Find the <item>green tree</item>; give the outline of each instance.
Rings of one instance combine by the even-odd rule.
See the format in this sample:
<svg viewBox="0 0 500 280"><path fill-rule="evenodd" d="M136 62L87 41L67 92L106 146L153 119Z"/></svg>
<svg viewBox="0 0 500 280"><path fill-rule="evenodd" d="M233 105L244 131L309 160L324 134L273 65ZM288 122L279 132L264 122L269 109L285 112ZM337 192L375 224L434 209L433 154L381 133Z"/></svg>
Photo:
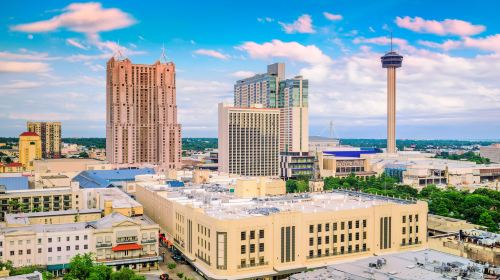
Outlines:
<svg viewBox="0 0 500 280"><path fill-rule="evenodd" d="M55 279L55 277L51 272L47 271L43 271L42 274L42 279L45 280L51 280Z"/></svg>
<svg viewBox="0 0 500 280"><path fill-rule="evenodd" d="M93 268L93 255L90 253L86 253L82 255L78 254L72 258L69 264L69 272L64 276L64 280L83 280L88 279L90 273Z"/></svg>
<svg viewBox="0 0 500 280"><path fill-rule="evenodd" d="M304 181L297 181L296 188L297 186L297 192L307 192L309 189L308 182Z"/></svg>
<svg viewBox="0 0 500 280"><path fill-rule="evenodd" d="M489 212L485 211L480 215L478 223L481 225L485 226L489 229L487 230L493 232L498 232L499 228L497 223L494 222L492 217Z"/></svg>
<svg viewBox="0 0 500 280"><path fill-rule="evenodd" d="M111 267L104 265L94 265L89 275L88 280L106 280L110 279L112 272L112 271Z"/></svg>
<svg viewBox="0 0 500 280"><path fill-rule="evenodd" d="M288 193L292 193L297 192L297 181L293 179L290 179L286 181L286 192Z"/></svg>
<svg viewBox="0 0 500 280"><path fill-rule="evenodd" d="M135 272L127 268L122 268L121 270L114 272L111 275L111 280L145 280L145 277L140 275L136 275Z"/></svg>

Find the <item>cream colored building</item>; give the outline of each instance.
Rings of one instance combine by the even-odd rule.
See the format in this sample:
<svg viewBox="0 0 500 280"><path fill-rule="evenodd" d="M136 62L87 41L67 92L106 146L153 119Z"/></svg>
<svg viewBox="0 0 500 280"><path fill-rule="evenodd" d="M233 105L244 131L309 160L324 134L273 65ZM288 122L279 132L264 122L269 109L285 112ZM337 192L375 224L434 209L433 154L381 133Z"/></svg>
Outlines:
<svg viewBox="0 0 500 280"><path fill-rule="evenodd" d="M360 193L338 191L323 193L286 195L255 198L241 198L219 185L180 188L138 187L136 193L137 198L145 207L146 214L159 224L169 240L181 251L188 261L208 279L235 279L265 277L286 274L324 266L336 262L359 258L364 256L419 249L427 247L426 232L427 203L394 199Z"/></svg>
<svg viewBox="0 0 500 280"><path fill-rule="evenodd" d="M118 188L114 187L109 188L86 189L81 191L85 194L86 201L87 203L86 208L91 209L103 209L103 213L105 216L114 213L119 213L123 215L128 217L139 216L143 215L143 206Z"/></svg>
<svg viewBox="0 0 500 280"><path fill-rule="evenodd" d="M371 170L368 160L364 158L346 157L337 157L333 155L327 155L322 152L318 152L317 155L319 171L321 178L330 177L339 177L343 178L353 174L358 177L367 177L377 175L377 173L372 171Z"/></svg>
<svg viewBox="0 0 500 280"><path fill-rule="evenodd" d="M5 215L5 225L8 227L17 227L30 225L45 224L61 224L79 222L88 222L97 220L101 218L104 212L100 209L82 209L80 210L64 210L44 212L18 213Z"/></svg>
<svg viewBox="0 0 500 280"><path fill-rule="evenodd" d="M495 143L488 146L484 146L480 147L480 156L483 157L490 159L490 161L496 163L500 163L500 143Z"/></svg>
<svg viewBox="0 0 500 280"><path fill-rule="evenodd" d="M28 131L36 133L41 137L42 157L45 158L60 158L61 156L62 139L61 138L61 122L28 122L27 127Z"/></svg>
<svg viewBox="0 0 500 280"><path fill-rule="evenodd" d="M69 261L77 254L94 253L97 262L119 269L123 267L127 267L136 270L149 270L157 268L157 263L162 259L158 254L158 240L157 236L159 227L149 219L141 216L130 218L115 212L105 217L90 221L83 222L73 222L61 224L27 224L23 226L8 227L0 227L0 261L11 261L15 267L31 265L38 265L47 266L48 270L58 275L68 268Z"/></svg>
<svg viewBox="0 0 500 280"><path fill-rule="evenodd" d="M244 198L248 198L265 196L269 196L282 195L286 193L286 185L285 180L262 177L256 178L241 178L236 181L236 185L234 191L237 197Z"/></svg>
<svg viewBox="0 0 500 280"><path fill-rule="evenodd" d="M41 140L39 135L33 132L23 132L19 137L19 162L23 165L24 169L29 171L34 170L34 161L42 158Z"/></svg>
<svg viewBox="0 0 500 280"><path fill-rule="evenodd" d="M74 183L69 187L62 188L40 189L19 190L5 191L0 192L0 221L4 221L4 215L10 213L49 211L54 211L75 209L82 209L86 208L82 191L79 188L78 183Z"/></svg>
<svg viewBox="0 0 500 280"><path fill-rule="evenodd" d="M219 116L218 145L219 154L218 157L219 171L234 174L246 176L279 176L279 136L280 113L279 109L263 108L260 106L249 108L241 108L231 107L220 103L218 111Z"/></svg>

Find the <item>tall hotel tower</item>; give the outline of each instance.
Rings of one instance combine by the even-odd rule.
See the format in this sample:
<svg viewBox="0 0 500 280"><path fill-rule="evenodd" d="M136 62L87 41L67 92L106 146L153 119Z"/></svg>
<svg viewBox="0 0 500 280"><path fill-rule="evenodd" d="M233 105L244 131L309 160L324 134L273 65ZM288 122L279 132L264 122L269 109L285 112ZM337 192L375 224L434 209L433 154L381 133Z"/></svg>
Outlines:
<svg viewBox="0 0 500 280"><path fill-rule="evenodd" d="M301 175L308 176L312 176L314 157L309 155L308 138L309 138L308 127L308 80L299 76L289 79L285 78L285 63L275 63L267 66L267 73L257 75L237 81L234 87L234 103L235 107L251 107L257 104L261 104L265 108L272 108L279 109L280 113L280 137L279 141L280 155L279 170L280 168L280 176L287 179L296 177Z"/></svg>
<svg viewBox="0 0 500 280"><path fill-rule="evenodd" d="M179 169L181 165L181 127L177 120L176 90L175 79L175 66L173 62L163 63L158 61L152 65L134 64L128 59L121 60L112 58L107 63L107 102L106 153L107 159L110 163L121 164L148 163L157 164L169 169Z"/></svg>
<svg viewBox="0 0 500 280"><path fill-rule="evenodd" d="M27 122L27 128L29 132L33 132L39 135L41 139L42 154L42 158L61 158L61 122Z"/></svg>
<svg viewBox="0 0 500 280"><path fill-rule="evenodd" d="M381 57L382 67L387 69L387 153L392 154L396 154L396 86L396 68L402 67L403 56L392 50L392 34L391 37L391 51L387 53Z"/></svg>

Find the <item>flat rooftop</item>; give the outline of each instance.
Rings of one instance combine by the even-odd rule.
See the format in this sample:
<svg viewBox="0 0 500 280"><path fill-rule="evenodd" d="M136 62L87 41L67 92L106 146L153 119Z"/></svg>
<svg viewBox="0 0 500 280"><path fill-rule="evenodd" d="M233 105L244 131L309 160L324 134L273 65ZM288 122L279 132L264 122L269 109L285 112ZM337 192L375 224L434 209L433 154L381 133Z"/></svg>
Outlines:
<svg viewBox="0 0 500 280"><path fill-rule="evenodd" d="M318 269L313 271L300 273L290 276L289 280L297 280L314 279L318 280L329 279L344 280L348 279L357 280L369 279L378 280L403 280L432 280L451 279L462 276L462 279L483 279L483 266L475 263L465 258L427 249L428 250L412 251L376 256L330 265L325 268Z"/></svg>
<svg viewBox="0 0 500 280"><path fill-rule="evenodd" d="M138 202L119 189L115 187L110 187L112 188L97 189L93 189L95 192L100 194L100 198L105 201L112 201L112 207L115 208L141 207L142 205Z"/></svg>
<svg viewBox="0 0 500 280"><path fill-rule="evenodd" d="M21 213L5 214L5 222L12 224L29 224L29 218L49 217L69 215L74 215L81 214L79 215L91 214L98 214L103 211L100 209L82 209L78 210L74 209L68 210L53 211L41 212Z"/></svg>
<svg viewBox="0 0 500 280"><path fill-rule="evenodd" d="M350 191L338 190L320 193L289 194L283 195L252 198L239 198L224 185L215 184L213 185L201 185L176 188L171 188L164 186L147 186L146 188L171 201L185 205L192 205L193 207L202 209L206 214L214 218L225 220L230 219L238 219L250 217L270 215L274 213L294 211L308 213L327 212L368 208L378 205L395 204L412 204L417 202L407 200L390 198L386 197Z"/></svg>

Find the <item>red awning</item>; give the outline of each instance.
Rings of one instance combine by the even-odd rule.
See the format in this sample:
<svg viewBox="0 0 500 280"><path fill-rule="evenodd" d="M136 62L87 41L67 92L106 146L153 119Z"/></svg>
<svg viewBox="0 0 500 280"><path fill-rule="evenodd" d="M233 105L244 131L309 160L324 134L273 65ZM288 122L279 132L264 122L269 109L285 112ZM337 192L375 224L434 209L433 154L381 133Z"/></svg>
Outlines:
<svg viewBox="0 0 500 280"><path fill-rule="evenodd" d="M121 244L116 246L112 248L112 251L119 251L134 250L138 250L142 249L142 246L138 244L134 243L130 244Z"/></svg>

